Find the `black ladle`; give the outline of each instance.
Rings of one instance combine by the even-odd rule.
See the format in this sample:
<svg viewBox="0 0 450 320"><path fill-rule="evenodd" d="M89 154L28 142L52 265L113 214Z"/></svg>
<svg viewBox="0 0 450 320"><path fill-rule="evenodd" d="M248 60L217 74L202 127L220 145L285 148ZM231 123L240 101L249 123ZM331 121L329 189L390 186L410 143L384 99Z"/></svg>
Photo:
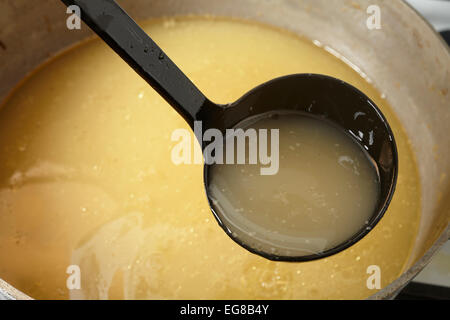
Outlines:
<svg viewBox="0 0 450 320"><path fill-rule="evenodd" d="M379 174L381 191L377 207L367 224L357 233L347 241L329 250L306 256L280 256L253 248L233 236L231 231L223 222L213 201L209 198L211 208L219 224L235 242L252 252L272 260L281 261L307 261L326 257L344 250L364 237L378 222L384 214L392 198L396 183L398 166L397 151L393 134L385 118L375 104L361 92L347 83L328 76L311 74L298 74L286 76L265 83L252 90L237 101L228 105L219 105L208 100L136 23L125 12L114 0L62 0L67 6L76 5L80 8L81 18L93 30L172 106L178 111L193 129L194 121L202 121L203 132L211 128L219 129L223 134L227 128L232 128L244 119L276 110L290 110L309 113L330 120L351 134L366 150L376 164ZM204 175L205 187L208 192L208 173L209 166L205 166ZM200 140L203 149L207 146Z"/></svg>

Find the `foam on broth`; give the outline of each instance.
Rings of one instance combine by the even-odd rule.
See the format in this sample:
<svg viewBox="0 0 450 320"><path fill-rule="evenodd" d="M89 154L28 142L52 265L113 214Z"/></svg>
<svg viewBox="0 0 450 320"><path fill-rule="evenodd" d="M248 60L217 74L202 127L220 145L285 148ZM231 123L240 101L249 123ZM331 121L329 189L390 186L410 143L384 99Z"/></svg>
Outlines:
<svg viewBox="0 0 450 320"><path fill-rule="evenodd" d="M189 129L185 121L106 45L98 40L87 42L56 57L39 69L17 88L0 110L0 277L35 298L114 298L273 299L364 298L376 292L367 288L367 267L377 265L382 271L381 283L384 287L400 275L409 256L416 234L420 209L420 187L414 156L405 133L386 100L354 70L310 41L267 26L228 19L192 18L154 20L143 27L209 98L220 103L235 101L245 92L270 79L293 73L320 73L342 79L360 89L380 107L393 129L399 152L399 174L396 192L387 212L375 229L353 247L329 258L306 263L276 263L250 253L232 241L218 226L210 211L204 192L202 165L173 165L169 154L176 143L171 141L171 133L178 128ZM81 272L81 290L67 290L68 265L79 265Z"/></svg>

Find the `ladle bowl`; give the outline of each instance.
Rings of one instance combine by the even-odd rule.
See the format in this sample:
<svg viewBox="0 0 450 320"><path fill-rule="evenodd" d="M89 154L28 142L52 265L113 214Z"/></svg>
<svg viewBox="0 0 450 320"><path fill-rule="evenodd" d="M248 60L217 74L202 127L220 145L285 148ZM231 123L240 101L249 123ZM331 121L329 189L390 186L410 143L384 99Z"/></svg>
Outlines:
<svg viewBox="0 0 450 320"><path fill-rule="evenodd" d="M244 119L275 111L291 111L308 114L333 123L347 132L350 137L364 148L377 169L380 183L380 194L375 210L366 224L361 229L345 242L337 246L319 253L305 256L283 256L262 251L248 245L237 237L233 236L233 232L225 223L213 199L208 197L210 206L219 224L228 235L237 243L252 252L271 260L296 262L316 260L335 254L346 249L359 241L371 231L381 219L386 211L394 194L398 171L398 160L397 149L393 133L387 121L375 103L368 98L365 94L349 84L329 76L314 74L294 74L275 79L259 86L249 92L236 102L228 106L217 118L209 119L208 126L223 129L235 127L240 119ZM210 177L209 173L211 166L206 165L204 169L205 189L209 190Z"/></svg>

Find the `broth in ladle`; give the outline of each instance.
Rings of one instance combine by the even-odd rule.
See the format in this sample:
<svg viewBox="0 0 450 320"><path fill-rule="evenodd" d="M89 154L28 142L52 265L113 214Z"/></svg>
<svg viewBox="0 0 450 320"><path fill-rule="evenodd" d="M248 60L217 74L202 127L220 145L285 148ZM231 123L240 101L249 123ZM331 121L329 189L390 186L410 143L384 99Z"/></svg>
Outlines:
<svg viewBox="0 0 450 320"><path fill-rule="evenodd" d="M286 111L263 115L251 120L247 120L239 126L248 133L246 139L245 164L214 164L209 171L209 194L215 213L234 238L254 249L267 254L296 257L314 255L331 249L349 240L368 224L370 217L374 214L380 191L379 179L374 162L360 144L341 129L325 120L316 118L306 114ZM254 135L262 130L278 131L279 137L278 146L271 145L272 153L277 149L278 159L278 171L270 176L262 174L260 168L265 166L261 163L254 165L249 159L251 152L256 151ZM229 136L223 145L229 144L235 147L235 158L240 150L236 147L235 136Z"/></svg>

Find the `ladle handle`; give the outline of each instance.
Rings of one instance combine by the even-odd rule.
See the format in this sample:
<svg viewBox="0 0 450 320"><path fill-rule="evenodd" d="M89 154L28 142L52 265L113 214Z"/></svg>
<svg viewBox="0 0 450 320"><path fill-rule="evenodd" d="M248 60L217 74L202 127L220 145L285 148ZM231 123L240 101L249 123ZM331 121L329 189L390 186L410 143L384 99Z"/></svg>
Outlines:
<svg viewBox="0 0 450 320"><path fill-rule="evenodd" d="M77 5L80 9L80 18L118 54L170 104L184 117L191 127L198 118L199 112L206 103L211 103L161 49L136 23L114 0L61 0L68 6Z"/></svg>

